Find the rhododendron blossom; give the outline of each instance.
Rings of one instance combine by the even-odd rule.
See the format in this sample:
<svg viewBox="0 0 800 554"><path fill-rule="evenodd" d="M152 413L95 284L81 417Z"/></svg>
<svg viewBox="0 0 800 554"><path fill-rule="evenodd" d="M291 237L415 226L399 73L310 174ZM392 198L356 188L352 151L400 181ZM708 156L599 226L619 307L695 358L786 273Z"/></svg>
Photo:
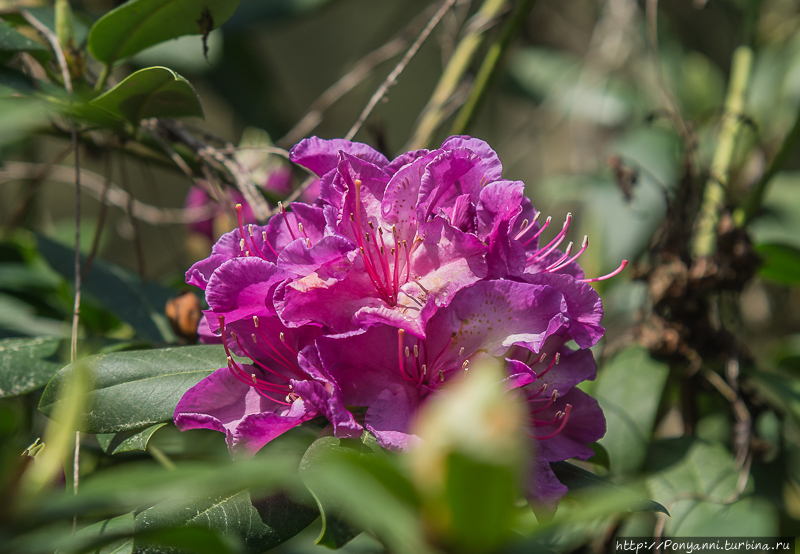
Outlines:
<svg viewBox="0 0 800 554"><path fill-rule="evenodd" d="M184 396L175 413L180 428L206 427L225 432L232 451L254 452L285 430L321 414L329 420L337 437L357 436L365 427L386 448L399 451L411 448L418 439L411 433L413 418L425 400L489 355L505 362L507 394L520 396L529 405L528 433L535 456L528 489L530 500L553 509L566 490L549 468L549 462L592 456L590 444L603 436L606 422L596 401L574 386L596 375L596 365L589 349L603 336L601 300L588 282L607 278L621 271L626 262L609 275L587 280L577 261L588 245L588 238L576 250L571 242L561 251L572 215L549 242L539 243L553 220L541 222L520 181L503 180L500 159L485 142L469 137L450 137L439 149L408 152L391 161L367 145L341 140L304 139L290 151L290 159L318 175L319 197L313 204L294 203L273 216L266 226L246 225L239 206L239 227L219 239L210 256L187 271L187 282L205 290L209 308L199 330L202 340L224 342L229 364L199 383ZM363 419L356 420L347 407L365 408Z"/></svg>

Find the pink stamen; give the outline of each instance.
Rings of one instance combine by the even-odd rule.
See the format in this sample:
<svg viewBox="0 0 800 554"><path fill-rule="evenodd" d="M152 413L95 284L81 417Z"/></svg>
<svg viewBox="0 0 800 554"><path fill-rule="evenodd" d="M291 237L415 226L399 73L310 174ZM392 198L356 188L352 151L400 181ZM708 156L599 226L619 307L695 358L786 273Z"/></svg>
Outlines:
<svg viewBox="0 0 800 554"><path fill-rule="evenodd" d="M564 239L572 219L572 214L568 213L567 215L561 231L544 247L540 249L538 253L531 257L533 259L540 259L546 256L556 248Z"/></svg>
<svg viewBox="0 0 800 554"><path fill-rule="evenodd" d="M573 242L570 242L565 250L565 253L555 262L554 262L545 268L545 271L548 271L557 266L569 257L571 253L572 249L574 245Z"/></svg>
<svg viewBox="0 0 800 554"><path fill-rule="evenodd" d="M398 362L400 371L403 378L407 381L414 381L411 377L406 374L405 369L405 363L403 355L404 329L398 329Z"/></svg>
<svg viewBox="0 0 800 554"><path fill-rule="evenodd" d="M558 364L560 361L560 353L556 353L555 355L545 370L541 373L537 375L537 379L538 379L544 376L553 366Z"/></svg>
<svg viewBox="0 0 800 554"><path fill-rule="evenodd" d="M262 231L262 238L264 242L269 248L276 257L278 256L278 255L276 251L272 246L268 239L267 240L267 235L266 231Z"/></svg>
<svg viewBox="0 0 800 554"><path fill-rule="evenodd" d="M528 436L537 440L545 440L553 437L560 433L565 427L570 415L572 409L572 405L567 404L563 415L561 419L561 425L552 433L548 435L540 437L530 434Z"/></svg>
<svg viewBox="0 0 800 554"><path fill-rule="evenodd" d="M569 265L577 260L586 250L588 246L588 236L584 236L582 246L578 253L571 258L565 262L560 264L555 267L549 268L545 270L552 272L557 271Z"/></svg>
<svg viewBox="0 0 800 554"><path fill-rule="evenodd" d="M287 213L283 204L279 200L278 204L280 212L283 218L283 220L292 238L292 240L296 240L296 237L288 221Z"/></svg>
<svg viewBox="0 0 800 554"><path fill-rule="evenodd" d="M546 399L539 399L533 401L546 401L545 405L530 412L532 414L540 413L550 407L558 398L558 391L554 390L550 397Z"/></svg>
<svg viewBox="0 0 800 554"><path fill-rule="evenodd" d="M239 202L235 207L237 213L238 227L240 234L241 240L244 246L243 250L246 256L248 255L252 255L253 253L249 248L247 244L246 237L243 226L243 221L242 206Z"/></svg>
<svg viewBox="0 0 800 554"><path fill-rule="evenodd" d="M617 275L623 271L628 264L628 260L622 260L620 266L612 272L603 276L590 279L583 279L580 281L587 283L596 282L606 280L611 278Z"/></svg>
<svg viewBox="0 0 800 554"><path fill-rule="evenodd" d="M523 242L523 247L525 247L531 242L539 237L550 224L552 220L552 216L548 216L545 221L541 228L530 238L524 243Z"/></svg>
<svg viewBox="0 0 800 554"><path fill-rule="evenodd" d="M533 218L529 223L525 219L522 224L520 229L514 237L513 236L514 240L520 240L531 227L536 224L541 214L542 213L537 211Z"/></svg>
<svg viewBox="0 0 800 554"><path fill-rule="evenodd" d="M278 356L283 360L282 364L296 375L302 379L306 379L308 377L302 373L296 365L296 362L294 365L279 352L266 336L262 329L258 326L256 326L261 337L274 352ZM258 343L260 347L260 343Z"/></svg>

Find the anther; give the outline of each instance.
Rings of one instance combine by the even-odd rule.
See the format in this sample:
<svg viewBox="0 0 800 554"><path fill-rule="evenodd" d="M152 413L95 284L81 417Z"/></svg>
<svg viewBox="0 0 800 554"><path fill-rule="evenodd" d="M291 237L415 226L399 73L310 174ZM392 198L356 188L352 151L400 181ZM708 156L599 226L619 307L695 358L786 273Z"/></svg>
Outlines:
<svg viewBox="0 0 800 554"><path fill-rule="evenodd" d="M422 374L426 376L427 368L426 364L423 364L422 367Z"/></svg>
<svg viewBox="0 0 800 554"><path fill-rule="evenodd" d="M461 347L458 354L459 356L463 355L463 354L465 350L465 348L463 347Z"/></svg>
<svg viewBox="0 0 800 554"><path fill-rule="evenodd" d="M466 370L468 369L469 361L467 358L462 364L462 369Z"/></svg>
<svg viewBox="0 0 800 554"><path fill-rule="evenodd" d="M369 220L368 225L370 228L370 229L374 230L374 226L372 222L370 221Z"/></svg>
<svg viewBox="0 0 800 554"><path fill-rule="evenodd" d="M257 383L256 373L255 375L254 373L250 375L255 386Z"/></svg>
<svg viewBox="0 0 800 554"><path fill-rule="evenodd" d="M245 242L244 238L241 238L239 242L239 245L242 252L243 252L246 250L245 246Z"/></svg>
<svg viewBox="0 0 800 554"><path fill-rule="evenodd" d="M556 353L555 356L555 365L558 365L560 361L560 357L561 357L560 353Z"/></svg>
<svg viewBox="0 0 800 554"><path fill-rule="evenodd" d="M285 337L284 332L280 332L279 335L280 341L285 343Z"/></svg>
<svg viewBox="0 0 800 554"><path fill-rule="evenodd" d="M524 219L521 224L520 231L526 230L529 224L529 223L528 219Z"/></svg>
<svg viewBox="0 0 800 554"><path fill-rule="evenodd" d="M312 246L311 240L308 238L306 238L306 243L308 248L311 248Z"/></svg>
<svg viewBox="0 0 800 554"><path fill-rule="evenodd" d="M304 227L302 223L298 223L298 228L301 233L305 232L304 231Z"/></svg>
<svg viewBox="0 0 800 554"><path fill-rule="evenodd" d="M253 321L256 328L258 328L259 324L258 316L254 315L253 317Z"/></svg>
<svg viewBox="0 0 800 554"><path fill-rule="evenodd" d="M441 384L444 380L444 374L442 369L440 369L439 372L439 381Z"/></svg>
<svg viewBox="0 0 800 554"><path fill-rule="evenodd" d="M405 349L405 356L408 357L410 356L410 351L408 346L406 346Z"/></svg>
<svg viewBox="0 0 800 554"><path fill-rule="evenodd" d="M350 220L351 222L355 222L355 217L353 213L351 213L350 216Z"/></svg>
<svg viewBox="0 0 800 554"><path fill-rule="evenodd" d="M419 356L419 350L417 345L414 345L413 348L414 352L414 356L417 357Z"/></svg>

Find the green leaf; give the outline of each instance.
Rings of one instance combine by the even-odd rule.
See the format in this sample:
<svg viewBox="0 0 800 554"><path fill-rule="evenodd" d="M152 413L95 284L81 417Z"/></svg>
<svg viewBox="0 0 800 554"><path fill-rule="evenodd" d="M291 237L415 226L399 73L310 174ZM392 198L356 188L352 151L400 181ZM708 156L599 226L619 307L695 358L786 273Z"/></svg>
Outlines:
<svg viewBox="0 0 800 554"><path fill-rule="evenodd" d="M162 67L152 67L136 71L113 88L91 102L92 106L101 108L136 125L144 118L161 117L203 116L203 110L196 92L188 81L170 69Z"/></svg>
<svg viewBox="0 0 800 554"><path fill-rule="evenodd" d="M651 359L647 351L641 348L631 348L618 353L602 370L593 391L606 416L608 430L605 436L599 442L609 453L612 474L631 474L640 470L645 460L647 448L653 430L656 414L668 373L668 367Z"/></svg>
<svg viewBox="0 0 800 554"><path fill-rule="evenodd" d="M778 518L776 509L764 499L748 496L754 487L751 480L742 497L736 497L737 488L740 477L740 468L729 451L719 443L712 445L697 441L690 449L682 462L648 478L648 485L654 498L668 507L671 513L664 530L665 536L776 536L778 532Z"/></svg>
<svg viewBox="0 0 800 554"><path fill-rule="evenodd" d="M39 98L23 97L0 98L0 147L17 141L27 137L29 133L48 124L49 120L49 110L45 102Z"/></svg>
<svg viewBox="0 0 800 554"><path fill-rule="evenodd" d="M21 93L28 95L34 94L36 90L30 77L20 71L6 67L0 67L0 97L7 97Z"/></svg>
<svg viewBox="0 0 800 554"><path fill-rule="evenodd" d="M759 269L759 274L765 279L779 283L792 286L796 286L800 285L800 249L791 245L774 243L764 243L756 246L755 251L764 257L764 263Z"/></svg>
<svg viewBox="0 0 800 554"><path fill-rule="evenodd" d="M55 358L60 344L60 339L56 338L34 337L36 338L6 339L0 341L0 398L21 395L37 389L45 385L58 370L61 365Z"/></svg>
<svg viewBox="0 0 800 554"><path fill-rule="evenodd" d="M101 434L95 435L103 451L110 455L138 450L145 451L150 439L155 432L167 423L158 423L139 430L124 431L117 433Z"/></svg>
<svg viewBox="0 0 800 554"><path fill-rule="evenodd" d="M94 383L88 394L87 411L84 415L82 430L91 433L111 433L139 429L149 425L172 420L176 405L186 391L217 369L226 365L226 356L222 345L203 345L140 351L123 352L92 356L79 362L88 366L94 377ZM47 386L40 401L39 409L46 415L51 415L58 404L58 390L74 371L73 363L57 373Z"/></svg>
<svg viewBox="0 0 800 554"><path fill-rule="evenodd" d="M452 519L449 529L449 541L458 551L493 552L508 538L515 508L514 503L517 497L517 476L511 467L486 462L459 452L453 452L447 458L445 483L446 497Z"/></svg>
<svg viewBox="0 0 800 554"><path fill-rule="evenodd" d="M360 530L356 530L341 518L341 507L334 498L326 495L324 491L314 486L313 481L308 481L306 485L317 504L322 525L320 533L315 542L333 549L338 549L360 534ZM342 455L349 449L353 449L359 455L364 454L369 455L378 453L380 449L372 436L366 432L363 436L364 442L349 440L342 440L330 435L321 436L310 445L300 462L301 476L306 472L323 472L328 460L333 456Z"/></svg>
<svg viewBox="0 0 800 554"><path fill-rule="evenodd" d="M172 290L150 281L143 285L140 277L113 264L95 259L90 274L83 281L82 290L90 294L101 304L122 320L131 325L140 337L152 342L173 342L175 337L163 312L167 302L173 294ZM74 278L74 255L73 250L47 238L39 236L37 240L39 251L53 269L69 281Z"/></svg>
<svg viewBox="0 0 800 554"><path fill-rule="evenodd" d="M796 378L791 377L777 373L762 371L748 371L747 374L755 383L759 390L771 404L782 410L792 415L796 422L800 423L800 380Z"/></svg>
<svg viewBox="0 0 800 554"><path fill-rule="evenodd" d="M328 435L319 437L307 450L300 463L300 477L318 502L323 526L318 542L331 547L337 547L347 542L355 533L354 528L369 528L391 552L431 552L424 540L413 486L394 465L395 459L380 447L373 436L365 432L361 440L336 438Z"/></svg>
<svg viewBox="0 0 800 554"><path fill-rule="evenodd" d="M610 467L610 458L607 450L603 446L598 443L594 443L589 445L595 453L592 457L587 460L590 463L601 466L608 470Z"/></svg>
<svg viewBox="0 0 800 554"><path fill-rule="evenodd" d="M611 482L582 468L566 462L554 462L550 464L557 478L570 489L570 494L593 492L610 492L617 496L622 495L627 505L628 510L634 512L659 512L669 515L667 509L659 503L641 496L636 493Z"/></svg>
<svg viewBox="0 0 800 554"><path fill-rule="evenodd" d="M82 529L76 533L76 538L85 539L95 539L94 542L101 541L103 536L126 535L132 535L134 530L134 513L131 512L127 514L93 524ZM95 554L133 554L134 538L121 538L109 543L94 551Z"/></svg>
<svg viewBox="0 0 800 554"><path fill-rule="evenodd" d="M18 32L10 25L4 21L0 21L0 62L5 63L14 54L20 52L27 52L43 64L47 62L52 56L50 50L36 41L32 40Z"/></svg>
<svg viewBox="0 0 800 554"><path fill-rule="evenodd" d="M163 502L140 513L136 518L136 528L137 534L156 529L191 527L202 527L224 535L236 537L244 543L248 552L259 553L283 543L311 524L318 516L317 510L295 502L283 493L260 498L246 490L234 494L213 498L184 498ZM137 546L141 543L137 537Z"/></svg>
<svg viewBox="0 0 800 554"><path fill-rule="evenodd" d="M185 35L204 35L225 22L235 12L240 0L131 0L106 14L96 22L89 32L88 47L95 59L107 65L131 56L150 46Z"/></svg>

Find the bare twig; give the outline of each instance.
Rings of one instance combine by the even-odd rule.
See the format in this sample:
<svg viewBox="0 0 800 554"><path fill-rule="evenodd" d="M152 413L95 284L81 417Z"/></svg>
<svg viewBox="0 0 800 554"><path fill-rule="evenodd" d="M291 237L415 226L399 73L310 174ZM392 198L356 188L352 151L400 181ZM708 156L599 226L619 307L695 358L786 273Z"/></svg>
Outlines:
<svg viewBox="0 0 800 554"><path fill-rule="evenodd" d="M80 311L81 288L80 245L81 195L81 175L77 133L74 122L70 117L70 133L72 148L74 152L75 215L74 273L75 287L71 336L70 360L73 364L77 358L77 342ZM70 96L70 112L71 108L73 89L68 65L57 36L48 28L34 17L26 10L21 10L20 14L49 42L59 64L65 89ZM79 430L75 435L75 446L73 464L73 489L75 495L78 491L80 474L79 468L81 439ZM73 533L77 526L77 513L73 518Z"/></svg>
<svg viewBox="0 0 800 554"><path fill-rule="evenodd" d="M72 150L73 146L71 142L45 164L30 178L30 184L24 197L11 214L5 228L5 233L7 234L20 225L42 183L48 175L52 167L61 162Z"/></svg>
<svg viewBox="0 0 800 554"><path fill-rule="evenodd" d="M421 19L429 17L431 9L427 9L404 28L400 34L377 49L367 54L347 73L327 89L312 103L307 112L297 124L283 137L277 141L278 145L288 148L310 133L315 127L321 123L324 112L347 93L369 76L378 65L400 53L421 26Z"/></svg>
<svg viewBox="0 0 800 554"><path fill-rule="evenodd" d="M107 205L106 201L109 188L111 184L112 158L111 153L106 153L105 159L104 180L103 189L100 196L100 210L91 249L84 265L83 273L84 277L88 276L94 259L98 250L102 231L104 227L107 210Z"/></svg>
<svg viewBox="0 0 800 554"><path fill-rule="evenodd" d="M130 215L139 220L152 225L188 224L206 220L214 213L215 207L211 206L198 208L161 208L144 203L136 199L130 199L130 195L117 185L112 183L108 189L105 202L126 211L130 204ZM29 178L42 168L43 164L7 161L0 171L0 184ZM81 187L100 201L103 197L103 190L105 186L105 177L94 172L83 169L81 173ZM54 166L47 178L48 181L73 184L73 173L68 166Z"/></svg>
<svg viewBox="0 0 800 554"><path fill-rule="evenodd" d="M349 140L353 138L365 121L375 106L383 97L391 86L395 84L396 80L428 37L447 11L452 7L456 0L445 0L414 42L400 61L390 73L378 89L373 95L357 120L345 136L345 139Z"/></svg>

